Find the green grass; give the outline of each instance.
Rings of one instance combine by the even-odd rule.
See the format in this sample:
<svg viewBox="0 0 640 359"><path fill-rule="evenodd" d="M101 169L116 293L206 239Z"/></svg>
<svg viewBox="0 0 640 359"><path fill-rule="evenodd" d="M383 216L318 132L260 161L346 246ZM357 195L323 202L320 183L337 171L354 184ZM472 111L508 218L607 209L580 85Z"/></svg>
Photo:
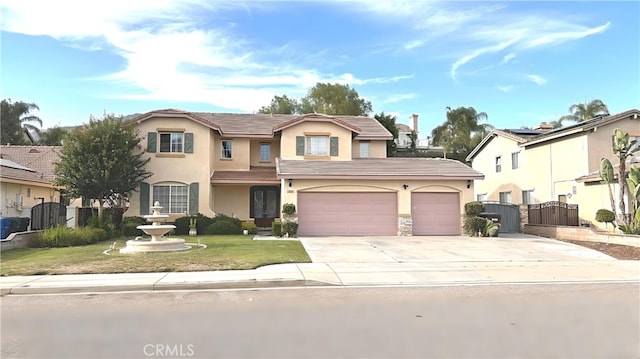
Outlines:
<svg viewBox="0 0 640 359"><path fill-rule="evenodd" d="M120 254L118 249L125 247L126 239L117 240L115 249L107 255L102 253L109 248L113 241L108 241L86 246L59 248L24 248L1 251L0 256L0 275L73 274L104 273L167 272L251 269L270 264L311 262L301 243L296 241L261 240L256 242L247 236L229 235L221 236L199 236L200 242L208 248L194 247L190 251L167 253L132 254ZM196 237L185 237L187 243L196 243Z"/></svg>

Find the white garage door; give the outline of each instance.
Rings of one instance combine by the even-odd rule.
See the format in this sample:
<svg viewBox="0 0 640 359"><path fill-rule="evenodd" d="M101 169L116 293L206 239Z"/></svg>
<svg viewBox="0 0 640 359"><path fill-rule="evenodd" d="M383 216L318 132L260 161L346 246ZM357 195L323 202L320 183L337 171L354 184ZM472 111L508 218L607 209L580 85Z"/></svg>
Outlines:
<svg viewBox="0 0 640 359"><path fill-rule="evenodd" d="M412 230L414 235L458 235L461 233L460 222L460 205L458 193L412 193Z"/></svg>
<svg viewBox="0 0 640 359"><path fill-rule="evenodd" d="M299 223L298 234L303 236L308 235L397 235L397 197L395 193L378 193L326 192L320 193L314 192L312 193L299 193L297 210Z"/></svg>

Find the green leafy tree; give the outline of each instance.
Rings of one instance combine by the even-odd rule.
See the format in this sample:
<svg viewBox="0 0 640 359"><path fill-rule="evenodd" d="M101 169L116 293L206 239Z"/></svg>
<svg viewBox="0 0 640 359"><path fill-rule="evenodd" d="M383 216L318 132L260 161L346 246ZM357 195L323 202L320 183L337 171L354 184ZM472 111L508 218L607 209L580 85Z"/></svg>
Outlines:
<svg viewBox="0 0 640 359"><path fill-rule="evenodd" d="M602 180L607 184L612 212L615 217L616 213L615 202L613 192L611 188L611 184L613 183L615 178L613 166L611 162L606 158L602 158L600 164L599 174Z"/></svg>
<svg viewBox="0 0 640 359"><path fill-rule="evenodd" d="M372 110L371 102L361 98L356 90L347 85L324 83L318 83L309 90L307 95L301 101L301 113L319 113L329 115L352 115L357 116L359 115L366 116L370 114Z"/></svg>
<svg viewBox="0 0 640 359"><path fill-rule="evenodd" d="M66 187L66 194L73 198L85 197L99 201L99 218L102 218L104 203L110 201L126 199L144 179L150 177L151 173L144 168L150 159L143 159L143 152L137 150L140 140L134 127L135 123L124 122L112 115L106 115L101 119L90 118L89 124L77 128L67 135L62 147L60 160L56 165L55 173L56 175L55 184Z"/></svg>
<svg viewBox="0 0 640 359"><path fill-rule="evenodd" d="M573 104L569 109L569 114L561 117L558 121L561 125L566 121L571 121L577 123L587 121L595 117L600 115L609 114L609 111L607 105L599 99L595 99L587 103Z"/></svg>
<svg viewBox="0 0 640 359"><path fill-rule="evenodd" d="M394 139L398 139L398 130L396 126L396 116L387 115L383 112L380 113L375 115L374 114L374 118L388 130L392 134ZM395 155L397 146L394 140L388 140L386 144L387 146L387 157L391 157Z"/></svg>
<svg viewBox="0 0 640 359"><path fill-rule="evenodd" d="M39 107L33 103L28 103L21 101L14 102L10 99L3 99L0 104L0 116L1 120L0 139L2 144L25 144L25 130L29 130L39 134L40 129L30 123L32 122L38 123L42 127L42 121L39 117L29 114L35 110L39 110Z"/></svg>
<svg viewBox="0 0 640 359"><path fill-rule="evenodd" d="M493 128L490 124L480 123L488 118L487 114L483 112L478 112L472 107L461 107L454 109L447 107L446 120L442 125L438 126L432 130L432 138L434 143L443 147L445 158L455 159L465 163L467 156Z"/></svg>
<svg viewBox="0 0 640 359"><path fill-rule="evenodd" d="M55 127L51 128L42 132L40 138L40 144L47 146L58 146L62 145L64 139L68 132L67 130L61 127Z"/></svg>
<svg viewBox="0 0 640 359"><path fill-rule="evenodd" d="M274 96L269 106L265 106L261 107L258 111L259 113L272 114L296 114L300 113L300 105L298 101L285 95L281 96Z"/></svg>

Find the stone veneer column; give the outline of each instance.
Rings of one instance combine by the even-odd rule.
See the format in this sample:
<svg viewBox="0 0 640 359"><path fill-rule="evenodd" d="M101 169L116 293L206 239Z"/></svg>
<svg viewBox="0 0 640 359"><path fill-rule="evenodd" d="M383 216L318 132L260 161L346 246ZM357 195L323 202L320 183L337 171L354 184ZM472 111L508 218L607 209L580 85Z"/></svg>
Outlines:
<svg viewBox="0 0 640 359"><path fill-rule="evenodd" d="M402 215L402 214L398 216L398 235L401 236L411 236L412 234L412 217L410 214Z"/></svg>

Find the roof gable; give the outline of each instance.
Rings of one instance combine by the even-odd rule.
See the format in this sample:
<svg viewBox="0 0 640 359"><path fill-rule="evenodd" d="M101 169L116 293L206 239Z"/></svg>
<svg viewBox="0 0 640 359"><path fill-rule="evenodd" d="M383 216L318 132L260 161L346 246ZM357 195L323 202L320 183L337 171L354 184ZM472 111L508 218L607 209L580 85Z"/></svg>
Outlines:
<svg viewBox="0 0 640 359"><path fill-rule="evenodd" d="M304 122L328 122L349 130L354 133L358 134L361 132L360 128L345 121L339 118L325 115L317 114L306 114L286 121L274 126L273 131L276 132L281 131L288 128Z"/></svg>
<svg viewBox="0 0 640 359"><path fill-rule="evenodd" d="M488 145L491 140L499 136L510 140L520 144L524 143L528 140L526 138L515 134L508 130L493 129L488 135L484 137L480 143L472 150L466 158L467 161L471 161L478 153Z"/></svg>

